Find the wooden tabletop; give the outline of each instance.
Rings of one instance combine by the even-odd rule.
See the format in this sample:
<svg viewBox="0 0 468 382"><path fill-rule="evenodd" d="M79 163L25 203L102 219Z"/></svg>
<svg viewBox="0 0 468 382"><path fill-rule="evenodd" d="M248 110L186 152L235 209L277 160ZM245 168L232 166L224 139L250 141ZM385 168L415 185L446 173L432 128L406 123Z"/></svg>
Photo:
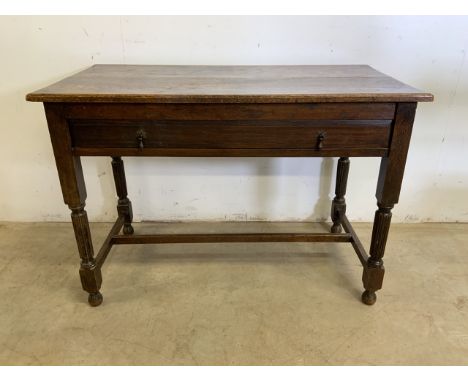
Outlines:
<svg viewBox="0 0 468 382"><path fill-rule="evenodd" d="M168 66L146 65L96 65L45 88L26 95L27 101L48 102L99 102L152 103L288 103L321 102L410 102L433 101L433 95L413 88L366 65L248 66Z"/></svg>

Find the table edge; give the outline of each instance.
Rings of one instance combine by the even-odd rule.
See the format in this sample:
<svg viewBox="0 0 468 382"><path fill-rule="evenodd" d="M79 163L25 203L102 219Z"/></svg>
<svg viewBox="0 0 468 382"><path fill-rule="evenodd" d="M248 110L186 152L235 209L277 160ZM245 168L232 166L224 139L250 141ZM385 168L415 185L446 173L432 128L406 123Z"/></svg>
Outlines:
<svg viewBox="0 0 468 382"><path fill-rule="evenodd" d="M430 93L398 93L376 94L363 93L349 94L342 93L332 94L313 94L307 95L301 94L279 95L181 95L114 94L53 94L34 92L26 95L26 101L35 102L76 103L80 102L91 103L222 103L318 103L322 102L326 103L341 102L432 102L435 97Z"/></svg>

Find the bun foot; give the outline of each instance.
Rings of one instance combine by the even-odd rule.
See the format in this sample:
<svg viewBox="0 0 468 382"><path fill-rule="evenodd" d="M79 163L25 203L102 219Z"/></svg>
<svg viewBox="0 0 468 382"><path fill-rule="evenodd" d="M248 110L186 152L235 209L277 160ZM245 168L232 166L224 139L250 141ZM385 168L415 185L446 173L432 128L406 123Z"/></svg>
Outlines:
<svg viewBox="0 0 468 382"><path fill-rule="evenodd" d="M375 304L377 298L375 292L370 292L372 291L365 290L363 293L361 298L363 303L367 305L371 305Z"/></svg>
<svg viewBox="0 0 468 382"><path fill-rule="evenodd" d="M331 233L340 233L342 232L342 228L340 224L333 224L331 228Z"/></svg>
<svg viewBox="0 0 468 382"><path fill-rule="evenodd" d="M90 305L94 307L98 306L102 303L103 299L103 297L101 293L99 292L95 292L97 293L90 293L88 297L88 301Z"/></svg>
<svg viewBox="0 0 468 382"><path fill-rule="evenodd" d="M134 232L134 230L131 224L125 224L123 228L123 233L126 235L132 235Z"/></svg>

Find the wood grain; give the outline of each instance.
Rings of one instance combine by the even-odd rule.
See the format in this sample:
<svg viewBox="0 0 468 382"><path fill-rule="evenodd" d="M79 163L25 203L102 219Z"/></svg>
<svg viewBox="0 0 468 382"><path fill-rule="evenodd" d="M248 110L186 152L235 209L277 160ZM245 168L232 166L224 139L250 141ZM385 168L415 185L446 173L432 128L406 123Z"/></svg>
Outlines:
<svg viewBox="0 0 468 382"><path fill-rule="evenodd" d="M389 153L387 157L382 158L380 167L376 193L378 208L375 214L369 254L371 254L364 267L362 279L365 290L362 296L362 301L366 304L371 305L375 303L376 299L376 291L381 289L385 272L383 257L384 256L392 215L391 210L398 201L400 193L406 161L417 104L415 103L399 103L397 107Z"/></svg>
<svg viewBox="0 0 468 382"><path fill-rule="evenodd" d="M167 66L145 65L96 65L47 87L27 95L26 100L44 102L98 102L153 103L261 103L333 102L409 102L432 101L433 96L409 86L366 65L310 65L280 66Z"/></svg>
<svg viewBox="0 0 468 382"><path fill-rule="evenodd" d="M291 121L295 120L358 119L394 119L396 103L343 103L336 104L330 103L281 104L283 103L271 104L163 104L127 103L124 107L120 104L100 103L63 103L63 116L68 119L102 119L125 120L163 120L167 121L178 120L194 121L205 120L216 120L220 121L235 120L280 120ZM55 102L50 105L57 105Z"/></svg>
<svg viewBox="0 0 468 382"><path fill-rule="evenodd" d="M339 157L343 156L358 157L385 157L388 153L388 148L344 148L328 149L326 148L319 150L315 148L305 149L290 149L286 148L278 149L211 149L203 148L199 149L189 148L182 149L178 148L146 148L142 150L138 148L117 148L113 147L81 148L78 147L73 149L73 155L78 156L111 156L158 157Z"/></svg>
<svg viewBox="0 0 468 382"><path fill-rule="evenodd" d="M127 235L113 235L111 242L114 244L153 244L176 243L223 243L228 242L232 243L247 242L351 242L352 238L350 234L314 233L227 233L223 234L163 234Z"/></svg>
<svg viewBox="0 0 468 382"><path fill-rule="evenodd" d="M117 148L138 148L140 144L140 134L142 148L166 148L221 149L291 148L298 149L316 148L318 135L322 132L325 136L323 140L323 149L349 148L364 148L371 149L388 147L390 130L392 124L392 120L369 120L359 121L355 120L299 121L270 121L261 123L249 121L162 121L137 121L91 120L83 121L70 121L70 129L73 147L84 148L112 147ZM107 133L112 130L112 134Z"/></svg>
<svg viewBox="0 0 468 382"><path fill-rule="evenodd" d="M335 196L332 202L331 211L331 218L333 222L331 229L331 233L340 233L342 229L341 225L342 219L346 212L346 203L345 196L347 187L347 183L350 165L350 161L348 157L342 157L338 160L336 176Z"/></svg>
<svg viewBox="0 0 468 382"><path fill-rule="evenodd" d="M104 301L100 289L102 280L101 268L113 244L244 242L351 242L363 266L364 303L372 306L376 301L376 291L381 289L385 270L383 260L391 219L391 211L399 197L417 102L433 100L433 96L410 87L365 65L342 66L154 66L97 65L49 87L27 95L29 101L43 101L64 200L72 211L72 220L81 261L80 274L83 288L89 293L88 302L95 307ZM257 157L341 157L338 163L336 193L332 208L333 233L175 234L133 235L131 205L128 195L122 156ZM105 155L113 157L112 166L118 199L118 218L95 259L85 204L86 190L79 156ZM350 156L382 156L376 194L378 204L368 256L346 216L345 196ZM118 234L123 225L123 235ZM340 233L342 225L346 233Z"/></svg>
<svg viewBox="0 0 468 382"><path fill-rule="evenodd" d="M393 207L394 204L398 203L411 137L412 131L417 105L416 103L398 103L392 134L390 150L390 156L381 159L379 175L376 191L376 198L380 204Z"/></svg>

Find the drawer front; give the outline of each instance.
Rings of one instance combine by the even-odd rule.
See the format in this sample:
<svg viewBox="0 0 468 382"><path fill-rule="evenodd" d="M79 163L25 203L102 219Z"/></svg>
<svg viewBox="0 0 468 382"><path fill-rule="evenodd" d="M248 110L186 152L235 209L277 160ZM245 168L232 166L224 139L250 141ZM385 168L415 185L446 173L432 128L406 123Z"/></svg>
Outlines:
<svg viewBox="0 0 468 382"><path fill-rule="evenodd" d="M325 151L329 149L388 149L392 119L366 120L296 120L292 121L280 120L235 120L231 121L209 120L184 120L162 121L140 120L114 120L95 119L91 120L68 120L74 148L137 148L142 150L146 148L189 149L312 149Z"/></svg>

